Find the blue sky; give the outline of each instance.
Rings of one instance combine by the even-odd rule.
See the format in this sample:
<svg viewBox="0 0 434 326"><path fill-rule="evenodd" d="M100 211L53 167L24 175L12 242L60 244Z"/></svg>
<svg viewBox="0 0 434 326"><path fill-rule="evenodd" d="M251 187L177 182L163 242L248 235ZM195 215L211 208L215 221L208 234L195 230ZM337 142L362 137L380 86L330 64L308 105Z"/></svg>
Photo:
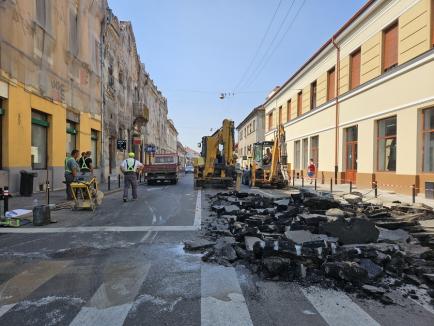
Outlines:
<svg viewBox="0 0 434 326"><path fill-rule="evenodd" d="M364 4L365 0L148 0L109 0L109 5L120 20L128 20L132 22L139 54L153 80L168 100L169 117L173 119L179 134L180 141L185 145L195 148L202 136L207 135L220 126L224 118L229 118L235 121L236 125L255 107L263 102L266 96L276 85L280 85L295 71L347 20ZM273 17L273 22L259 52L258 47ZM224 92L229 93L235 90L235 95L219 100L219 93Z"/></svg>

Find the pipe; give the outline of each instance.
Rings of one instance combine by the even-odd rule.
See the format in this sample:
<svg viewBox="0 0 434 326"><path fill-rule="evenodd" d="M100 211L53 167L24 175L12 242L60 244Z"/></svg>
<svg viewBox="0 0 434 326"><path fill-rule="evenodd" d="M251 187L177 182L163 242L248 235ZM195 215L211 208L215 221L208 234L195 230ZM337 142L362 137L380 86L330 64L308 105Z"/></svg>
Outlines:
<svg viewBox="0 0 434 326"><path fill-rule="evenodd" d="M339 103L340 75L340 47L335 41L335 37L332 38L332 43L334 47L335 47L337 52L336 75L336 93L335 116L335 184L337 184L338 180L338 156L339 134Z"/></svg>

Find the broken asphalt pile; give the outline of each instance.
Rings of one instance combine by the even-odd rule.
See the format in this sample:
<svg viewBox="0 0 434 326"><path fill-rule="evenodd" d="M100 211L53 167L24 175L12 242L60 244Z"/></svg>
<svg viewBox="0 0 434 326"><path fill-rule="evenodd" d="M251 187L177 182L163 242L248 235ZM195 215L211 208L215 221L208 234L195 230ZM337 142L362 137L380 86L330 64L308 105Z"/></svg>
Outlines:
<svg viewBox="0 0 434 326"><path fill-rule="evenodd" d="M304 284L317 284L322 286L338 288L351 292L356 292L359 296L376 298L387 304L395 302L389 294L391 289L408 284L425 289L432 299L434 295L434 233L427 232L418 222L434 218L433 210L426 206L409 206L398 202L389 207L363 202L361 194L356 193L344 195L339 201L330 197L302 191L285 198L274 199L251 193L233 192L220 193L209 198L213 219L204 226L207 238L185 243L185 250L202 251L204 261L222 264L226 266L239 263L247 265L252 271L267 279L289 281L297 280ZM415 299L419 299L414 289L402 294Z"/></svg>

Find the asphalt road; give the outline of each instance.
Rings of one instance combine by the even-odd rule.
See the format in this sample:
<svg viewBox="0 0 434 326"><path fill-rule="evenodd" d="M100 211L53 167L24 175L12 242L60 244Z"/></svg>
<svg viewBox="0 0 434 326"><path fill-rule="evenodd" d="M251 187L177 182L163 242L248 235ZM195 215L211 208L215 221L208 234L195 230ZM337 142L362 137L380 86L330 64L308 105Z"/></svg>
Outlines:
<svg viewBox="0 0 434 326"><path fill-rule="evenodd" d="M194 191L192 184L192 176L186 176L176 185L140 186L139 201L123 203L120 192L106 197L103 204L95 213L64 210L55 212L52 217L59 222L46 227L30 227L14 229L15 233L0 233L0 325L204 325L208 326L233 325L409 325L434 325L434 312L429 308L407 299L400 299L399 305L385 306L371 300L363 301L340 292L317 288L302 288L299 284L262 281L241 266L233 268L201 263L200 255L184 253L182 242L200 236L200 221L208 218L206 195L216 190Z"/></svg>

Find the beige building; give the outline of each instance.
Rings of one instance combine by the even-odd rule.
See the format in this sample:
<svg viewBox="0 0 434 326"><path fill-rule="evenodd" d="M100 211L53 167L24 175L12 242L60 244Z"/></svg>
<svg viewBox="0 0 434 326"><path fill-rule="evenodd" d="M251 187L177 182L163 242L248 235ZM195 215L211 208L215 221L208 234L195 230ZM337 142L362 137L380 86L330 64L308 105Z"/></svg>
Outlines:
<svg viewBox="0 0 434 326"><path fill-rule="evenodd" d="M166 147L167 152L171 153L175 153L177 152L178 144L178 132L174 126L174 122L170 119L168 119L167 124L167 149Z"/></svg>
<svg viewBox="0 0 434 326"><path fill-rule="evenodd" d="M249 114L236 128L238 135L238 156L237 163L239 163L241 167L247 167L251 164L253 157L253 144L257 142L265 141L265 110L262 106L258 106L258 107L252 110Z"/></svg>
<svg viewBox="0 0 434 326"><path fill-rule="evenodd" d="M18 192L20 185L20 170L37 173L34 183L33 191L43 191L49 182L51 189L63 188L65 154L75 148L92 151L94 164L97 168L101 167L101 99L100 43L101 25L104 20L107 4L105 0L58 1L43 0L6 0L0 2L0 180L0 187L9 186L12 192ZM99 175L99 169L94 172Z"/></svg>
<svg viewBox="0 0 434 326"><path fill-rule="evenodd" d="M352 181L363 187L370 187L375 180L380 188L390 188L403 193L409 193L413 184L420 193L433 186L434 178L434 19L434 0L370 0L264 103L266 118L266 139L272 139L274 130L280 122L285 125L288 159L294 174L303 174L310 157L318 167L317 177L328 182L331 177L341 183Z"/></svg>

